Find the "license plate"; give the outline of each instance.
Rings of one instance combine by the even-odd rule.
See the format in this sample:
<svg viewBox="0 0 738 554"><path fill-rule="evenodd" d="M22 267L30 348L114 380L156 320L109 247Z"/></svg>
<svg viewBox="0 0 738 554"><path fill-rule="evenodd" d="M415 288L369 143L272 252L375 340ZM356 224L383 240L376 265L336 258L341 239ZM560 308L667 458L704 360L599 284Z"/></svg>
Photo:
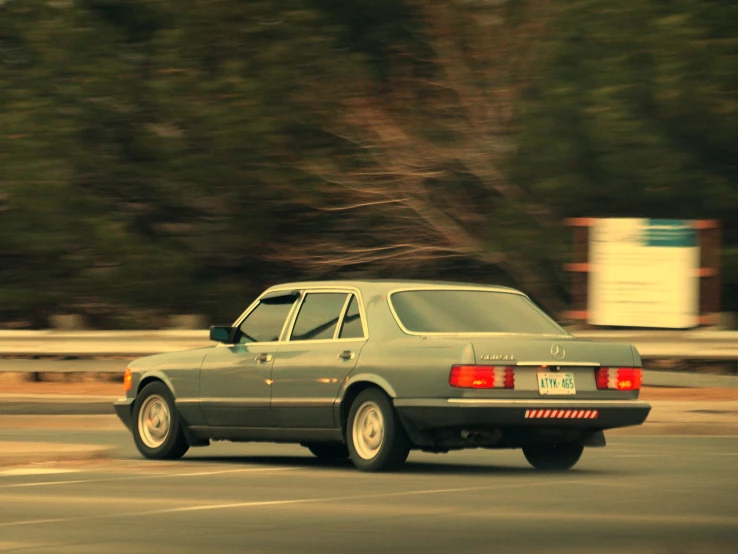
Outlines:
<svg viewBox="0 0 738 554"><path fill-rule="evenodd" d="M574 395L576 392L573 373L563 373L541 372L537 374L539 391L541 395Z"/></svg>

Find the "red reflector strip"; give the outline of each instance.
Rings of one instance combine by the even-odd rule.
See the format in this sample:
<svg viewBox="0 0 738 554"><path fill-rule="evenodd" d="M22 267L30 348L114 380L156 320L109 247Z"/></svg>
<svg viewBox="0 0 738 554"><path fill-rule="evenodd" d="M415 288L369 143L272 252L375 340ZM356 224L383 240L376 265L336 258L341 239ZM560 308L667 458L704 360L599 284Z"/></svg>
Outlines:
<svg viewBox="0 0 738 554"><path fill-rule="evenodd" d="M549 410L539 409L537 410L526 410L525 418L532 419L597 419L599 416L599 410Z"/></svg>

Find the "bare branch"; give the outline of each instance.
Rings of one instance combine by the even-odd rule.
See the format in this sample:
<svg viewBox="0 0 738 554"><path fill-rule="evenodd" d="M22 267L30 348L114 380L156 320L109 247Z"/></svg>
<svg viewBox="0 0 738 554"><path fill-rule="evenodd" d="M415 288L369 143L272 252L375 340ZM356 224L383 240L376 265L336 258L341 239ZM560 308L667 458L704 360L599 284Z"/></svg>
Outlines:
<svg viewBox="0 0 738 554"><path fill-rule="evenodd" d="M337 212L346 211L374 206L383 205L383 204L400 203L405 202L408 198L401 198L403 199L392 200L388 200L372 202L367 202L345 206L335 207L317 207L317 209L321 211L332 212Z"/></svg>
<svg viewBox="0 0 738 554"><path fill-rule="evenodd" d="M375 226L362 228L361 236L347 235L340 244L329 239L312 245L301 245L289 252L289 260L315 270L365 264L375 267L411 266L448 257L463 257L503 268L521 282L538 288L536 280L528 274L530 267L518 251L508 256L502 244L483 222L495 221L496 210L513 208L532 224L559 226L549 208L536 203L524 189L507 179L502 168L516 148L517 121L516 106L529 80L537 43L545 28L546 14L529 2L519 24L506 19L507 6L461 7L452 1L426 0L417 6L424 14L425 32L421 35L432 54L423 66L434 66L434 72L419 77L407 52L398 55L391 80L378 91L362 83L348 92L342 88L353 81L336 79L336 98L347 98L331 115L326 131L352 147L356 155L345 163L301 162L298 167L327 185L318 196L305 199L305 205L325 214L350 211Z"/></svg>

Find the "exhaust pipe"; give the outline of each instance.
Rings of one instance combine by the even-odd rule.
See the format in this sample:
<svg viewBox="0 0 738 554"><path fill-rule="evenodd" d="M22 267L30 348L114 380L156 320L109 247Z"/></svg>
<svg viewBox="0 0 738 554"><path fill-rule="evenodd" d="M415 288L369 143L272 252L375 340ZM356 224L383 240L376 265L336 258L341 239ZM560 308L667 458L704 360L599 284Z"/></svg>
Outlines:
<svg viewBox="0 0 738 554"><path fill-rule="evenodd" d="M502 432L498 429L493 429L491 430L461 430L461 438L465 441L471 443L476 446L484 447L495 446L502 440Z"/></svg>

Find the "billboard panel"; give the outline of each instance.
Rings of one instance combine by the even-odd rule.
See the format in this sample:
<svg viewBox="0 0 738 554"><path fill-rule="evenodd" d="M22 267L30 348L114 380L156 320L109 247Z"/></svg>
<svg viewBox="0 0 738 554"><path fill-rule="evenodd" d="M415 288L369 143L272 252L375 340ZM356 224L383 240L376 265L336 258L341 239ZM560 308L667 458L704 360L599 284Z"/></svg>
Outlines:
<svg viewBox="0 0 738 554"><path fill-rule="evenodd" d="M595 219L590 228L589 239L588 322L593 325L671 328L689 328L699 325L699 279L700 255L696 230L692 221L680 220L635 219Z"/></svg>

